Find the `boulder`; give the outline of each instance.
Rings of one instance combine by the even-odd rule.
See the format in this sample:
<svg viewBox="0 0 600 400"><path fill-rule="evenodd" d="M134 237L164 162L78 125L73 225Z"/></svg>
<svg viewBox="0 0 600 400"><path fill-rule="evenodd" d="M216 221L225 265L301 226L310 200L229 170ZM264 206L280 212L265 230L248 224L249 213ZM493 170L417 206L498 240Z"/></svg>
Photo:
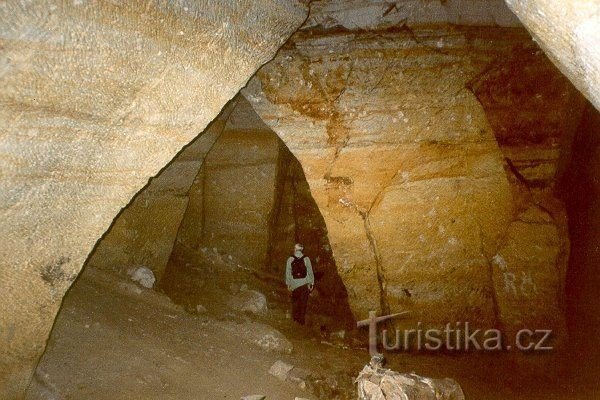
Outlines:
<svg viewBox="0 0 600 400"><path fill-rule="evenodd" d="M153 272L148 267L142 266L131 269L129 273L132 280L138 283L142 286L149 289L153 288L156 279Z"/></svg>
<svg viewBox="0 0 600 400"><path fill-rule="evenodd" d="M273 364L269 370L269 374L270 374L283 381L287 380L288 375L293 368L295 368L291 365L280 360L278 360Z"/></svg>
<svg viewBox="0 0 600 400"><path fill-rule="evenodd" d="M240 292L229 300L229 307L233 309L238 311L249 312L253 314L265 314L268 310L266 297L261 293L257 291L253 290L246 290Z"/></svg>
<svg viewBox="0 0 600 400"><path fill-rule="evenodd" d="M251 339L251 342L264 350L271 352L285 353L288 354L292 352L293 346L280 332L273 329L271 332L266 332L260 335L255 338Z"/></svg>
<svg viewBox="0 0 600 400"><path fill-rule="evenodd" d="M291 382L297 385L300 389L305 390L309 389L309 387L312 387L312 382L314 379L313 374L309 371L298 367L294 367L291 371L288 372L287 377L287 381Z"/></svg>

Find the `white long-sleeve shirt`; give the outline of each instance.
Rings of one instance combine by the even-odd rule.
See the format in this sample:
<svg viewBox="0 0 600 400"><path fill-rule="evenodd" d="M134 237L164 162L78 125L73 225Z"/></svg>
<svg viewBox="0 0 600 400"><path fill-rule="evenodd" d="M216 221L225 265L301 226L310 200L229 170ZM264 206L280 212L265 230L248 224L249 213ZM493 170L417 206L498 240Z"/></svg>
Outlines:
<svg viewBox="0 0 600 400"><path fill-rule="evenodd" d="M304 258L305 265L307 270L307 274L305 278L294 279L292 275L292 262L295 258L292 256L290 256L287 261L286 266L285 279L288 289L293 291L295 289L307 284L314 285L314 276L311 262L309 258L307 257ZM302 253L295 253L296 258L302 257Z"/></svg>

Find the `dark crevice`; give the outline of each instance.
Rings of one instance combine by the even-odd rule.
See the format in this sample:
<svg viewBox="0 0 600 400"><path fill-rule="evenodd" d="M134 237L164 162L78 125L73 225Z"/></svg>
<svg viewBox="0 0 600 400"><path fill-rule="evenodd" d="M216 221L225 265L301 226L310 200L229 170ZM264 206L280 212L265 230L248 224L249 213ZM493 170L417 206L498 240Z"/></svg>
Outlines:
<svg viewBox="0 0 600 400"><path fill-rule="evenodd" d="M600 263L600 194L600 114L592 105L588 103L581 122L574 136L570 153L570 157L560 181L557 186L557 192L566 204L568 216L568 225L571 243L571 249L566 279L566 313L569 332L574 351L587 359L600 355L594 342L600 333L600 318L597 311L600 307L598 295L600 288L600 280L598 270Z"/></svg>

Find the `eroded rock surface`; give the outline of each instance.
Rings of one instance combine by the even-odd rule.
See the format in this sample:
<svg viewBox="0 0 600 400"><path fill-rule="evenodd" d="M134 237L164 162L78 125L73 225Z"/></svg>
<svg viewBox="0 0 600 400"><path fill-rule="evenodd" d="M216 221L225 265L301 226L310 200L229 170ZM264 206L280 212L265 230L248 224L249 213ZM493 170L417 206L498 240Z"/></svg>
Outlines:
<svg viewBox="0 0 600 400"><path fill-rule="evenodd" d="M479 25L520 26L520 22L502 0L431 0L427 1L415 0L372 0L368 1L356 0L316 0L311 3L310 15L302 29L340 29L359 30L392 29L406 25L433 24L447 23L461 25Z"/></svg>
<svg viewBox="0 0 600 400"><path fill-rule="evenodd" d="M122 273L135 266L144 265L150 268L160 281L173 249L174 243L191 197L191 189L204 163L206 156L222 133L236 102L232 101L199 137L195 139L163 170L156 177L152 178L148 184L118 216L109 230L98 243L87 264L92 267L117 271Z"/></svg>
<svg viewBox="0 0 600 400"><path fill-rule="evenodd" d="M459 320L486 326L502 325L509 334L528 324L564 332L562 297L569 243L564 208L551 192L557 176L561 143L570 136L582 104L573 87L552 67L522 30L429 27L372 33L312 30L295 34L276 59L261 69L243 92L264 120L280 135L301 163L312 193L325 220L336 265L348 292L350 305L358 320L372 310L391 312L411 310L413 319L434 325ZM535 91L541 78L556 83ZM510 75L517 79L507 87L498 83ZM536 113L539 102L548 113ZM572 115L563 121L556 113Z"/></svg>
<svg viewBox="0 0 600 400"><path fill-rule="evenodd" d="M600 41L600 3L595 1L579 0L560 2L549 0L505 0L509 6L532 34L549 57L571 81L590 101L596 108L600 110L600 54L597 50L597 45Z"/></svg>
<svg viewBox="0 0 600 400"><path fill-rule="evenodd" d="M241 270L254 271L276 289L285 290L284 280L285 262L290 255L296 242L302 242L313 263L319 297L315 302L320 313L335 316L339 320L350 315L346 299L346 291L339 277L328 240L325 224L308 186L300 165L281 140L258 116L246 99L241 96L228 118L224 128L208 152L189 189L183 198L187 199L187 206L176 235L170 237L170 244L175 241L169 261L161 264L160 269L168 268L160 285L177 301L183 302L206 282L206 277L225 281L227 271L222 271L210 258L214 256L225 259L227 263ZM148 245L131 249L139 254ZM138 217L142 222L148 217L140 213ZM202 283L194 277L205 274Z"/></svg>
<svg viewBox="0 0 600 400"><path fill-rule="evenodd" d="M269 60L280 46L305 18L306 8L294 1L166 2L133 1L124 3L62 2L48 0L28 3L11 1L0 4L0 51L1 57L0 90L2 144L0 148L0 215L3 222L0 232L0 290L7 299L0 315L2 357L0 361L0 397L9 399L22 395L41 352L64 293L76 276L96 241L106 230L117 213L145 183L210 122L261 64Z"/></svg>
<svg viewBox="0 0 600 400"><path fill-rule="evenodd" d="M554 331L554 346L565 332L563 296L568 252L567 232L560 232L560 227L566 227L565 221L556 222L548 211L536 205L533 205L518 215L517 219L511 223L505 241L492 261L494 268L494 287L498 303L498 312L506 334L513 338L519 329L550 329Z"/></svg>
<svg viewBox="0 0 600 400"><path fill-rule="evenodd" d="M512 217L512 197L500 150L480 104L465 85L509 44L493 34L477 40L466 30L441 29L379 34L297 34L275 60L262 69L244 92L261 116L282 138L301 162L313 195L325 220L338 269L349 293L350 304L356 316L367 315L368 310L415 309L432 322L461 317L493 324L494 312L489 257L495 253L497 240L503 235Z"/></svg>
<svg viewBox="0 0 600 400"><path fill-rule="evenodd" d="M483 106L501 149L513 173L529 187L542 188L553 188L561 172L561 158L564 158L564 150L578 125L581 118L585 99L534 43L535 42L521 42L505 56L498 59L472 81L469 86Z"/></svg>
<svg viewBox="0 0 600 400"><path fill-rule="evenodd" d="M204 165L190 191L190 202L183 221L178 241L187 246L217 248L227 254L231 255L244 266L261 267L265 264L268 247L270 217L274 207L276 183L281 141L256 115L245 99L241 99L228 121L225 129L207 156Z"/></svg>
<svg viewBox="0 0 600 400"><path fill-rule="evenodd" d="M364 317L368 310L390 311L413 310L415 317L435 324L466 319L488 325L500 322L511 329L533 321L551 321L560 327L560 297L568 245L564 231L564 212L548 190L554 183L559 139L569 123L550 119L542 147L503 146L525 130L505 123L507 110L497 106L498 99L514 97L494 89L494 79L522 62L511 60L513 43L530 39L519 30L432 28L409 29L421 23L443 23L517 25L499 2L468 0L388 2L314 1L313 12L304 29L251 83L245 94L267 125L277 132L300 161L316 203L326 223L329 242L315 241L343 278L355 316ZM0 236L0 291L10 299L0 315L2 358L0 362L0 398L18 397L29 380L61 300L95 242L128 200L210 121L262 63L266 62L304 18L307 10L292 1L259 0L252 2L130 2L123 4L77 2L69 6L53 1L29 3L6 2L0 6L1 109L0 214L4 223ZM132 203L132 215L151 215L163 229L135 237L139 221L116 222L126 242L153 244L147 261L113 251L115 264L147 264L158 277L171 249L174 236L188 203L208 195L190 190L203 174L201 158L183 152L170 169L149 184L147 192ZM597 11L591 3L580 12L541 0L510 2L558 62L595 104ZM213 207L224 197L251 219L251 207L241 206L232 193L246 183L243 163L236 163L230 171L215 155L211 197ZM184 229L188 242L241 248L231 233L239 230L235 214L223 215L228 227L212 221L215 236L197 236L198 230ZM269 257L268 238L261 230L255 252L240 253L252 262ZM276 207L276 199L263 199L266 205L247 232L266 226L269 207ZM264 173L254 184L277 185L272 156ZM543 104L547 113L569 110L569 101ZM524 111L536 109L537 93L514 120L529 123ZM540 93L542 99L570 92L562 80L556 92ZM563 26L555 23L564 10L570 21ZM531 182L543 185L541 190L529 191ZM275 149L272 140L257 147ZM487 69L495 62L507 68ZM238 182L224 189L221 182ZM557 27L565 34L552 35Z"/></svg>

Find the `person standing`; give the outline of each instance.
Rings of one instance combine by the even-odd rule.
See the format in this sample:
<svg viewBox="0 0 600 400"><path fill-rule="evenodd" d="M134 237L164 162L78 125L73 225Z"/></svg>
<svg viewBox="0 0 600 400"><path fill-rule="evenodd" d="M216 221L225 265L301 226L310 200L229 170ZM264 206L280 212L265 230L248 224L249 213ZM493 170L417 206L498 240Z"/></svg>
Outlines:
<svg viewBox="0 0 600 400"><path fill-rule="evenodd" d="M309 295L312 291L314 287L314 275L310 259L303 254L304 246L298 242L294 247L294 254L288 258L286 265L285 279L287 287L292 293L292 315L295 322L304 325Z"/></svg>

